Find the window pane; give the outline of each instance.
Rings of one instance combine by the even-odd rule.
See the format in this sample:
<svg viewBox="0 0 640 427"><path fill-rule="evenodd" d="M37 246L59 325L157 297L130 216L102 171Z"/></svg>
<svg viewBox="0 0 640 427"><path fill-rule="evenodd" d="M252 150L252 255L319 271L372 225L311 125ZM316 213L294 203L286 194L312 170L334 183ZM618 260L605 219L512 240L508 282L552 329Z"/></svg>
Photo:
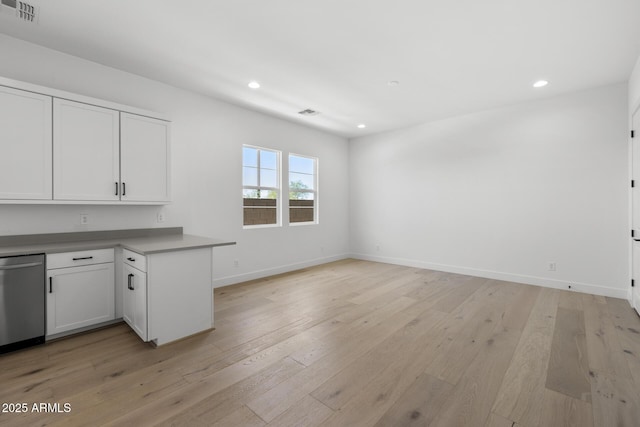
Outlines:
<svg viewBox="0 0 640 427"><path fill-rule="evenodd" d="M243 166L250 166L257 167L257 149L249 147L243 147Z"/></svg>
<svg viewBox="0 0 640 427"><path fill-rule="evenodd" d="M245 167L247 166L243 167L243 186L256 186L258 185L257 176L257 168L253 167Z"/></svg>
<svg viewBox="0 0 640 427"><path fill-rule="evenodd" d="M289 170L292 172L296 172L310 174L314 174L314 159L309 158L290 155L289 158Z"/></svg>
<svg viewBox="0 0 640 427"><path fill-rule="evenodd" d="M259 193L259 198L264 199L270 199L274 201L273 204L275 207L275 202L278 198L278 192L271 190L262 189Z"/></svg>
<svg viewBox="0 0 640 427"><path fill-rule="evenodd" d="M277 170L277 153L273 151L261 150L260 155L260 167L263 168Z"/></svg>
<svg viewBox="0 0 640 427"><path fill-rule="evenodd" d="M274 150L243 146L243 222L244 226L273 224L278 226L280 215L280 192L279 188L281 179L279 166L281 152Z"/></svg>
<svg viewBox="0 0 640 427"><path fill-rule="evenodd" d="M290 201L299 200L314 200L315 198L315 193L311 192L300 192L292 191L289 193L289 197Z"/></svg>
<svg viewBox="0 0 640 427"><path fill-rule="evenodd" d="M275 170L265 169L260 168L260 187L278 187L277 180L277 174Z"/></svg>
<svg viewBox="0 0 640 427"><path fill-rule="evenodd" d="M291 207L289 210L289 219L290 223L310 222L314 222L314 208L312 207L296 208L298 207Z"/></svg>
<svg viewBox="0 0 640 427"><path fill-rule="evenodd" d="M297 173L289 173L290 185L290 189L314 189L314 176L312 175Z"/></svg>
<svg viewBox="0 0 640 427"><path fill-rule="evenodd" d="M277 212L276 208L264 208L260 207L256 208L246 207L243 210L244 222L243 220L244 225L254 225L277 224Z"/></svg>
<svg viewBox="0 0 640 427"><path fill-rule="evenodd" d="M258 197L258 193L259 193L257 189L243 189L243 198L246 199L248 198L253 199L257 199Z"/></svg>

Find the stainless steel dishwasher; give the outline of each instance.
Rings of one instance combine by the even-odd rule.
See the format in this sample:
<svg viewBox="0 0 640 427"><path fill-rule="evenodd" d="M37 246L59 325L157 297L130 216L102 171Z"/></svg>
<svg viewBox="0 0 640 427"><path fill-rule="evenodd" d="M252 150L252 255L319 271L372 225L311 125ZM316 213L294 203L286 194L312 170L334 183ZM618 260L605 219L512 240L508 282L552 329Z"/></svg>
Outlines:
<svg viewBox="0 0 640 427"><path fill-rule="evenodd" d="M45 342L45 255L25 255L0 258L0 354Z"/></svg>

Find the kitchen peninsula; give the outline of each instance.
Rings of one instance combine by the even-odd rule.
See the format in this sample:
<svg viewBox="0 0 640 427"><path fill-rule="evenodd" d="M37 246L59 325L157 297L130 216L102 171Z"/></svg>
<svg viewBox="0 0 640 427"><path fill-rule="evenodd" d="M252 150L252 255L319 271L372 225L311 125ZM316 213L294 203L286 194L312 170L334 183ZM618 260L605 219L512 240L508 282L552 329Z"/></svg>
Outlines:
<svg viewBox="0 0 640 427"><path fill-rule="evenodd" d="M213 328L214 321L212 279L213 248L235 244L235 242L185 234L181 227L168 228L101 231L28 235L0 236L0 257L46 254L46 279L42 285L46 298L46 340L52 339L110 324L123 320L144 340L158 346Z"/></svg>

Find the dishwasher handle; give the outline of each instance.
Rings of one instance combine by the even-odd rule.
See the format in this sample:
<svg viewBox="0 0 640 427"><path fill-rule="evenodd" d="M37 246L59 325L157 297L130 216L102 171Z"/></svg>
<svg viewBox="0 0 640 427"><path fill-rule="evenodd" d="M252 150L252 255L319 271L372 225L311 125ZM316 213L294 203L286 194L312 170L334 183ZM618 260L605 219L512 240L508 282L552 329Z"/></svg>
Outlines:
<svg viewBox="0 0 640 427"><path fill-rule="evenodd" d="M26 268L34 267L42 265L42 262L32 262L34 263L30 263L20 264L14 265L0 266L0 270L10 270Z"/></svg>

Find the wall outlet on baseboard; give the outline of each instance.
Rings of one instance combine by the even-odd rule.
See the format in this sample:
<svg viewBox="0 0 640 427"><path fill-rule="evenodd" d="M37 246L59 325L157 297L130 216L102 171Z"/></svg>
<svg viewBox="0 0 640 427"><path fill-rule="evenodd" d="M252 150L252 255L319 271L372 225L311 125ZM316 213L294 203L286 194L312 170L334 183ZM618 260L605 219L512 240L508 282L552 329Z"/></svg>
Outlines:
<svg viewBox="0 0 640 427"><path fill-rule="evenodd" d="M165 214L164 212L158 212L157 215L157 222L159 223L163 223L165 220L166 219Z"/></svg>
<svg viewBox="0 0 640 427"><path fill-rule="evenodd" d="M380 245L378 244L375 245L375 250L378 251L380 251Z"/></svg>
<svg viewBox="0 0 640 427"><path fill-rule="evenodd" d="M83 225L87 225L89 222L89 215L86 213L81 213L80 216L80 224Z"/></svg>
<svg viewBox="0 0 640 427"><path fill-rule="evenodd" d="M548 270L551 271L556 271L557 267L555 262L550 262L548 265Z"/></svg>
<svg viewBox="0 0 640 427"><path fill-rule="evenodd" d="M234 261L234 267L237 267L235 268L239 267L239 261L240 260L236 259Z"/></svg>

